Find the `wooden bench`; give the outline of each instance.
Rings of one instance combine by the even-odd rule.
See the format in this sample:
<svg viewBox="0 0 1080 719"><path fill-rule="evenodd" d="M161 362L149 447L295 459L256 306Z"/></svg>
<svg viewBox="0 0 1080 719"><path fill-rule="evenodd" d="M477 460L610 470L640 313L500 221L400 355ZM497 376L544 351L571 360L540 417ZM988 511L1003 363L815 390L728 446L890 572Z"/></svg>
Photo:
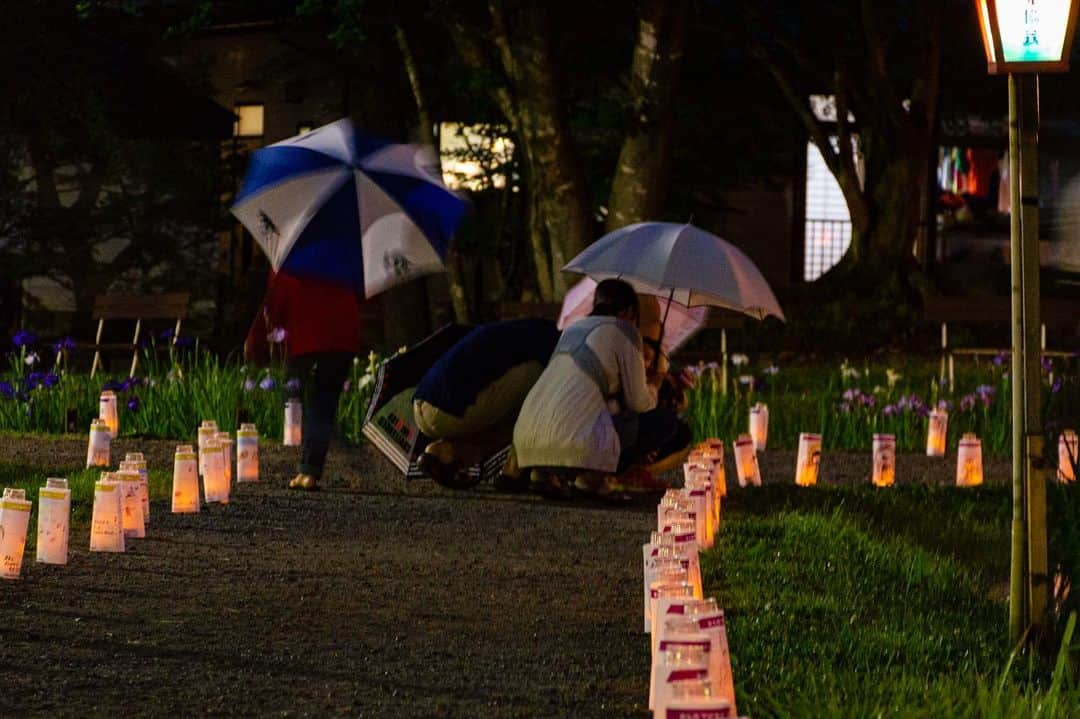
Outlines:
<svg viewBox="0 0 1080 719"><path fill-rule="evenodd" d="M941 342L940 377L947 381L950 389L954 388L955 378L954 366L957 355L977 358L1011 353L1010 347L953 347L949 345L949 324L995 325L1011 325L1011 299L1006 296L978 297L939 297L929 297L924 308L924 321L940 324ZM1042 356L1049 357L1067 358L1076 356L1073 352L1047 349L1047 329L1075 333L1080 325L1080 300L1042 298L1040 305L1040 345Z"/></svg>
<svg viewBox="0 0 1080 719"><path fill-rule="evenodd" d="M175 344L179 336L182 321L188 316L189 293L168 293L156 295L133 295L109 294L96 296L92 317L98 321L95 341L91 347L95 350L90 375L92 379L101 364L101 354L103 350L131 350L133 354L128 377L134 376L138 363L140 334L143 320L156 319L175 320L171 342ZM135 320L135 325L132 343L101 343L106 320Z"/></svg>

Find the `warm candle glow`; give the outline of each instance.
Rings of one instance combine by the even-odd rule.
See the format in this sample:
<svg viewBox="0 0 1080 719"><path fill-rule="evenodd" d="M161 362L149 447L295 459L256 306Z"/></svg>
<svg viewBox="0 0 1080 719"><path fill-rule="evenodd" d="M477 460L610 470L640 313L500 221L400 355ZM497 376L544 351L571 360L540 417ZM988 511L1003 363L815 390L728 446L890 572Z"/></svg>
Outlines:
<svg viewBox="0 0 1080 719"><path fill-rule="evenodd" d="M741 487L745 487L749 484L760 487L761 483L760 472L752 438L747 434L739 436L735 443L734 452L738 480Z"/></svg>
<svg viewBox="0 0 1080 719"><path fill-rule="evenodd" d="M182 445L177 447L174 457L174 466L171 509L172 513L196 513L200 511L197 459L192 447L187 445Z"/></svg>
<svg viewBox="0 0 1080 719"><path fill-rule="evenodd" d="M60 478L48 478L44 487L39 490L38 499L38 523L36 553L36 562L62 565L67 563L70 526L70 493L67 480Z"/></svg>
<svg viewBox="0 0 1080 719"><path fill-rule="evenodd" d="M1062 482L1073 482L1076 478L1076 466L1080 461L1078 453L1078 435L1073 429L1065 429L1060 436L1058 443L1058 480Z"/></svg>
<svg viewBox="0 0 1080 719"><path fill-rule="evenodd" d="M290 399L286 404L284 418L284 429L283 444L286 446L299 446L302 442L302 405L298 399Z"/></svg>
<svg viewBox="0 0 1080 719"><path fill-rule="evenodd" d="M816 484L820 462L821 448L821 435L812 433L800 433L796 469L795 483L799 486L811 486Z"/></svg>
<svg viewBox="0 0 1080 719"><path fill-rule="evenodd" d="M94 500L91 525L90 551L117 552L125 552L125 546L122 519L122 504L120 483L114 480L111 473L102 473L102 479L95 484Z"/></svg>
<svg viewBox="0 0 1080 719"><path fill-rule="evenodd" d="M946 445L948 418L948 413L940 409L930 410L926 451L927 456L944 457L946 450Z"/></svg>
<svg viewBox="0 0 1080 719"><path fill-rule="evenodd" d="M31 502L26 500L24 489L5 488L0 503L0 578L17 580L20 576L31 509Z"/></svg>
<svg viewBox="0 0 1080 719"><path fill-rule="evenodd" d="M888 487L893 485L895 481L896 457L895 446L895 436L890 434L874 434L872 444L873 459L872 482L874 486L883 487Z"/></svg>
<svg viewBox="0 0 1080 719"><path fill-rule="evenodd" d="M110 462L110 446L111 440L108 425L101 419L92 420L90 429L86 464L87 468L94 467L108 467Z"/></svg>
<svg viewBox="0 0 1080 719"><path fill-rule="evenodd" d="M236 441L237 459L236 473L238 482L257 482L259 478L258 432L254 424L242 424L238 432Z"/></svg>
<svg viewBox="0 0 1080 719"><path fill-rule="evenodd" d="M113 391L106 390L101 393L99 403L99 417L107 424L110 437L114 439L118 436L119 424L117 397Z"/></svg>
<svg viewBox="0 0 1080 719"><path fill-rule="evenodd" d="M759 402L754 405L750 410L749 419L749 433L753 441L754 445L756 451L764 451L767 443L769 413L767 405Z"/></svg>
<svg viewBox="0 0 1080 719"><path fill-rule="evenodd" d="M967 433L959 441L956 480L957 486L966 487L982 485L983 479L981 441L973 434Z"/></svg>

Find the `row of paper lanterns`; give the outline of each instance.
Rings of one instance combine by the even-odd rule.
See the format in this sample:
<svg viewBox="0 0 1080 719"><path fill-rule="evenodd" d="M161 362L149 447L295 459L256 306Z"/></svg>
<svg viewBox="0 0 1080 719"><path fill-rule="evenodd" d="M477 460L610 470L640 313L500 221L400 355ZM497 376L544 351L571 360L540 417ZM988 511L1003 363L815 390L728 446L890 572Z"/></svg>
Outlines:
<svg viewBox="0 0 1080 719"><path fill-rule="evenodd" d="M234 442L229 433L219 431L214 420L205 420L198 429L197 453L193 445L178 445L174 454L171 513L194 513L200 511L200 475L202 479L202 502L228 504L234 473L233 449L235 445L235 478L237 482L257 482L259 478L259 436L255 424L242 424ZM141 453L128 453L116 472L104 471L95 485L90 532L90 551L121 552L126 550L127 540L145 537L150 515L147 462ZM38 493L37 562L52 564L67 564L70 528L70 491L66 478L49 478ZM22 489L6 488L0 503L0 578L15 579L20 576L32 505ZM103 412L103 417L91 423L86 467L109 467L110 439L109 414Z"/></svg>
<svg viewBox="0 0 1080 719"><path fill-rule="evenodd" d="M768 435L768 406L758 402L749 411L749 433L739 436L734 445L735 463L740 486L755 485L760 486L761 480L756 453L765 449ZM981 442L974 433L965 433L958 442L956 486L968 487L983 484L983 470ZM895 481L896 435L874 433L872 440L872 484L881 487L892 486ZM816 485L821 455L821 434L800 432L794 482L800 486ZM1067 429L1059 436L1057 480L1064 482L1075 482L1075 468L1079 441L1075 431ZM947 411L936 408L930 411L927 436L926 455L933 457L945 456L948 419Z"/></svg>
<svg viewBox="0 0 1080 719"><path fill-rule="evenodd" d="M736 716L734 689L723 610L714 598L706 598L703 593L699 549L712 548L721 517L721 502L726 493L723 442L710 439L693 450L684 466L684 487L668 490L658 504L655 530L643 548L643 626L650 639L649 707L656 719L725 719Z"/></svg>

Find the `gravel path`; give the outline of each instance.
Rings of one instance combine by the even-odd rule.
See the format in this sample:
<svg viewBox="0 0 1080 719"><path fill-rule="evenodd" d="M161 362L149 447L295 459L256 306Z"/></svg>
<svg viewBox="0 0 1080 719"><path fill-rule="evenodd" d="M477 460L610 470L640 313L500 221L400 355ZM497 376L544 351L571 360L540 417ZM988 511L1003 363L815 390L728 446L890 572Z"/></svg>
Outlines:
<svg viewBox="0 0 1080 719"><path fill-rule="evenodd" d="M85 527L72 534L70 563L66 568L24 563L23 579L0 586L0 714L7 716L173 716L177 715L439 717L644 717L649 646L640 632L640 549L655 515L652 501L624 507L548 502L532 496L499 495L484 487L468 492L447 492L427 482L406 483L370 447L332 449L326 490L305 495L283 489L294 455L281 447L263 447L263 484L240 486L229 506L213 506L197 515L170 515L164 502L155 503L148 538L132 541L125 555L89 554ZM86 457L84 440L0 438L0 459L54 468L79 467ZM822 481L865 481L870 461L861 455L825 455ZM956 461L901 456L899 473L919 481L950 481ZM113 452L144 451L153 467L171 467L172 442L121 439ZM762 458L763 475L787 482L792 473L793 452L769 452ZM1005 481L1008 464L990 463L990 479Z"/></svg>

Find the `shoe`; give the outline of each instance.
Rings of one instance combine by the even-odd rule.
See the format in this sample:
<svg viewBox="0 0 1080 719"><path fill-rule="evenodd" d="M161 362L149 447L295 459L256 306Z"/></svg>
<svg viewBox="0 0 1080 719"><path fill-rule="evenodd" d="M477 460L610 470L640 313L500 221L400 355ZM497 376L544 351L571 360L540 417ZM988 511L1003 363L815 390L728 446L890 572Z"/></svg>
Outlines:
<svg viewBox="0 0 1080 719"><path fill-rule="evenodd" d="M530 474L530 490L550 499L568 499L572 497L573 491L573 478L560 471L534 468Z"/></svg>
<svg viewBox="0 0 1080 719"><path fill-rule="evenodd" d="M458 484L455 480L458 473L457 463L445 464L434 455L424 451L417 460L418 469L424 474L441 486L453 488L457 488Z"/></svg>
<svg viewBox="0 0 1080 719"><path fill-rule="evenodd" d="M291 489L299 489L307 491L319 490L317 480L313 476L301 473L296 475L289 483L288 487Z"/></svg>
<svg viewBox="0 0 1080 719"><path fill-rule="evenodd" d="M650 494L657 493L662 494L671 487L669 483L659 479L646 469L636 466L628 469L614 479L613 486L620 491L632 494Z"/></svg>
<svg viewBox="0 0 1080 719"><path fill-rule="evenodd" d="M607 501L615 501L622 502L627 501L631 498L624 492L619 489L616 477L597 472L580 472L574 479L573 488L581 494L591 498Z"/></svg>

